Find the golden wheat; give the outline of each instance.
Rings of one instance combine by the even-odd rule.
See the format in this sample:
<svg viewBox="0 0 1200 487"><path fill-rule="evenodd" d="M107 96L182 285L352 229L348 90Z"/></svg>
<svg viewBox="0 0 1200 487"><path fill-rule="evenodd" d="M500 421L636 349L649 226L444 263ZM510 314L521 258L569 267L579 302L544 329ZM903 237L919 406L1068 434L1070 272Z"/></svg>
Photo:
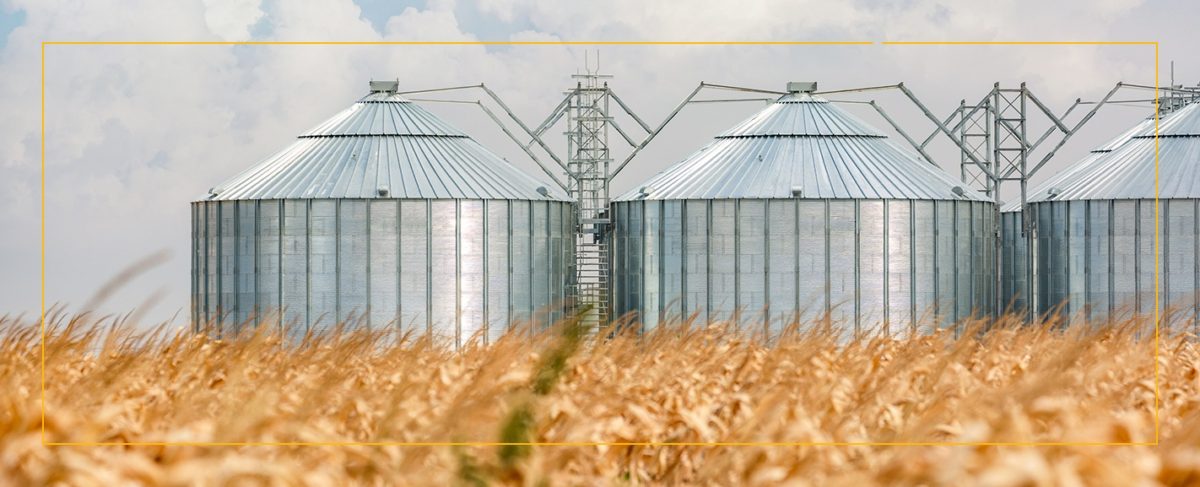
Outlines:
<svg viewBox="0 0 1200 487"><path fill-rule="evenodd" d="M1160 402L1156 407L1154 334L1137 321L1060 331L1051 323L1021 327L1011 318L964 324L960 331L908 337L863 336L843 344L827 323L803 329L793 326L768 341L727 327L679 323L641 334L608 331L596 337L569 333L571 322L532 338L523 329L487 346L473 344L456 353L424 337L386 332L336 332L290 344L265 328L224 342L161 327L140 334L119 322L53 313L47 321L45 442L522 442L636 443L777 442L1155 442L1155 410L1162 420L1159 446L713 446L707 445L463 446L222 446L184 445L43 446L40 323L0 317L0 464L0 481L15 484L115 485L129 482L156 485L518 484L577 485L705 484L878 485L1184 485L1200 482L1200 354L1192 336L1164 332L1159 342Z"/></svg>

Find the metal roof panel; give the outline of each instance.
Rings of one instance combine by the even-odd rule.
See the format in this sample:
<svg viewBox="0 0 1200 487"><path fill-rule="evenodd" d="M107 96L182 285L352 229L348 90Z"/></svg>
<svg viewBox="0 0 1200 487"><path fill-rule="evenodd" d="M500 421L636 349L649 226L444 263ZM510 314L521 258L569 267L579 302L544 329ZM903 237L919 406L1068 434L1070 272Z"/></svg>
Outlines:
<svg viewBox="0 0 1200 487"><path fill-rule="evenodd" d="M218 193L202 196L202 200L321 198L495 199L572 201L563 190L552 183L544 183L522 172L460 131L414 103L393 92L372 92L350 107L304 133L290 145L213 189ZM545 188L545 196L537 188Z"/></svg>
<svg viewBox="0 0 1200 487"><path fill-rule="evenodd" d="M892 144L885 135L828 101L805 93L789 94L717 137L708 145L614 200L659 199L799 198L986 200L950 175ZM954 192L955 186L964 187L963 196Z"/></svg>

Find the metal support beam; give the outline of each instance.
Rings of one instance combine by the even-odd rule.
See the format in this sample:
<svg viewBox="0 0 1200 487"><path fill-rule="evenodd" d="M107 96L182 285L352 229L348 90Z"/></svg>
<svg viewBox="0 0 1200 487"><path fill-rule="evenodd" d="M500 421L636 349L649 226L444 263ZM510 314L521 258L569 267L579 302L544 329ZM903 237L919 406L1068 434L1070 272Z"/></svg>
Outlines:
<svg viewBox="0 0 1200 487"><path fill-rule="evenodd" d="M716 86L714 85L707 85L702 82L680 103L669 114L643 141L636 146L633 150L612 173L608 177L610 183L614 177L619 174L640 151L646 147L685 106L706 86Z"/></svg>
<svg viewBox="0 0 1200 487"><path fill-rule="evenodd" d="M454 91L472 89L480 89L505 111L508 116L512 120L556 162L559 167L566 171L567 167L548 145L540 137L540 133L534 133L521 119L517 117L503 100L485 85L481 83L476 85L467 85L451 87L397 92L402 95ZM533 158L532 153L529 149L529 144L525 144L516 139L495 114L489 110L481 103L477 102L492 119L528 154ZM535 161L557 184L563 186L536 157Z"/></svg>
<svg viewBox="0 0 1200 487"><path fill-rule="evenodd" d="M910 99L925 115L929 120L935 123L940 131L948 137L962 150L967 154L968 158L980 168L980 170L990 177L995 178L995 174L966 147L961 140L957 137L948 129L940 121L916 96L901 83L895 86Z"/></svg>
<svg viewBox="0 0 1200 487"><path fill-rule="evenodd" d="M565 108L571 99L571 95L569 93L551 112L534 131L536 135L540 136L558 121L565 112ZM532 139L528 144L531 145L535 143Z"/></svg>
<svg viewBox="0 0 1200 487"><path fill-rule="evenodd" d="M762 102L773 102L777 98L735 98L733 99L715 99L693 100L689 103L693 104L716 103L749 102L747 101Z"/></svg>
<svg viewBox="0 0 1200 487"><path fill-rule="evenodd" d="M1086 113L1082 119L1064 135L1064 137L1036 164L1032 170L1026 177L1032 176L1054 156L1057 152L1075 133L1093 117L1096 113L1124 84L1118 82L1098 103L1094 105L1090 111Z"/></svg>
<svg viewBox="0 0 1200 487"><path fill-rule="evenodd" d="M778 95L780 96L785 95L788 93L778 91L736 86L701 82L697 90L705 87L725 90L745 92L756 93L761 93Z"/></svg>
<svg viewBox="0 0 1200 487"><path fill-rule="evenodd" d="M542 147L559 166L566 170L567 166L562 162L541 138L535 135L511 110L493 91L481 83L478 87L482 90L505 111L508 116L532 138Z"/></svg>
<svg viewBox="0 0 1200 487"><path fill-rule="evenodd" d="M899 88L903 83L890 85L884 85L868 87L834 90L813 92L813 95L824 95L844 93L854 93L892 89Z"/></svg>
<svg viewBox="0 0 1200 487"><path fill-rule="evenodd" d="M1036 107L1038 107L1055 126L1064 133L1069 132L1069 130L1058 117L1053 114L1051 110L1044 105L1031 91L1026 91L1026 96L1028 96L1029 100L1033 102ZM1022 87L1024 87L1025 83L1022 83ZM1079 99L1077 99L1078 104Z"/></svg>
<svg viewBox="0 0 1200 487"><path fill-rule="evenodd" d="M630 109L616 93L610 90L608 94L617 105L636 122L648 133L652 131L648 124L647 124Z"/></svg>
<svg viewBox="0 0 1200 487"><path fill-rule="evenodd" d="M866 103L873 108L922 156L927 162L936 167L936 163L930 155L926 153L923 147L919 145L888 115L886 111L873 100Z"/></svg>
<svg viewBox="0 0 1200 487"><path fill-rule="evenodd" d="M554 183L565 191L568 189L543 162L532 152L528 146L522 144L518 138L502 123L497 115L480 102L475 102L496 124L500 126L501 130L523 150L543 171Z"/></svg>
<svg viewBox="0 0 1200 487"><path fill-rule="evenodd" d="M479 100L458 100L436 99L422 99L412 98L411 101L439 103L462 104L474 105L480 108L502 131L506 135L524 151L554 183L565 191L568 189L545 164L530 149L530 144L524 144L514 135L494 112L489 109Z"/></svg>

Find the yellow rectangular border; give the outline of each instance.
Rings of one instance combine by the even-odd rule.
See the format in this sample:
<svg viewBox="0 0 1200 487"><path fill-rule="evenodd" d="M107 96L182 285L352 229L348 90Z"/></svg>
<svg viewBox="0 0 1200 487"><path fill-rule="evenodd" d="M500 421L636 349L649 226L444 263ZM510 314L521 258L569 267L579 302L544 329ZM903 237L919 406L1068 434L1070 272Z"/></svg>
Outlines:
<svg viewBox="0 0 1200 487"><path fill-rule="evenodd" d="M41 442L44 446L532 446L613 446L669 447L673 446L722 447L877 446L1158 446L1160 442L1160 369L1159 365L1160 331L1159 261L1161 252L1159 238L1159 112L1159 41L835 41L42 41L41 46L41 341ZM795 442L46 442L46 384L45 201L45 149L46 49L48 45L342 45L656 45L893 45L897 46L978 45L1154 45L1155 77L1155 164L1154 295L1154 442Z"/></svg>

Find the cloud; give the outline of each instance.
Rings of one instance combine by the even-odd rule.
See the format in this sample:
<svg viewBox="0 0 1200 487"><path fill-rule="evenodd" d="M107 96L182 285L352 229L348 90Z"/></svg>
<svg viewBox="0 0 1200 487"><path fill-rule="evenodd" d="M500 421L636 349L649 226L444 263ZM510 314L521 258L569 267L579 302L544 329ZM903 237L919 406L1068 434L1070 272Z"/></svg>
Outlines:
<svg viewBox="0 0 1200 487"><path fill-rule="evenodd" d="M583 59L582 46L392 46L47 46L47 292L51 301L83 302L98 285L129 262L161 248L174 249L172 262L132 286L127 298L113 300L111 311L126 311L161 285L171 290L160 312L167 315L188 303L189 200L284 146L297 134L343 108L361 94L366 80L399 78L405 87L419 88L487 82L528 122L535 123L557 104ZM1018 3L913 1L741 3L711 0L686 4L628 0L572 4L546 0L494 0L475 5L439 1L403 10L375 26L351 0L133 2L129 3L13 0L12 7L26 11L25 23L11 32L0 56L0 171L0 229L8 238L0 239L0 312L37 309L39 244L41 45L42 40L473 40L486 37L464 27L464 16L509 24L512 40L678 40L1103 39L1118 27L1127 35L1154 33L1159 13L1135 1L1043 2L1035 16ZM1117 80L1148 82L1146 49L1086 47L937 48L878 46L605 46L601 51L602 70L617 75L612 85L649 123L656 123L701 80L777 88L789 80L816 79L826 87L849 87L905 81L940 111L988 89L993 81L1028 81L1056 108L1079 96L1101 94ZM617 181L619 190L653 174L762 105L752 104L690 106ZM473 106L429 103L431 108L533 174L539 170ZM1133 112L1117 112L1109 119L1097 117L1095 136L1081 134L1077 150L1124 127ZM922 117L894 95L878 94L903 124L930 129ZM431 98L481 99L479 92L427 95ZM623 120L623 127L635 133L634 122Z"/></svg>
<svg viewBox="0 0 1200 487"><path fill-rule="evenodd" d="M210 31L221 39L227 41L241 41L250 39L250 28L263 17L264 13L261 9L261 0L203 0L205 8L204 19Z"/></svg>

